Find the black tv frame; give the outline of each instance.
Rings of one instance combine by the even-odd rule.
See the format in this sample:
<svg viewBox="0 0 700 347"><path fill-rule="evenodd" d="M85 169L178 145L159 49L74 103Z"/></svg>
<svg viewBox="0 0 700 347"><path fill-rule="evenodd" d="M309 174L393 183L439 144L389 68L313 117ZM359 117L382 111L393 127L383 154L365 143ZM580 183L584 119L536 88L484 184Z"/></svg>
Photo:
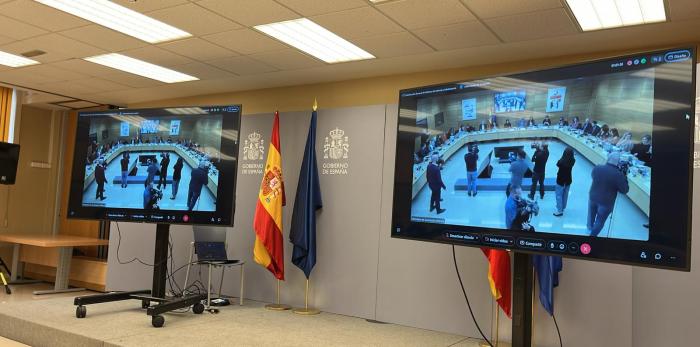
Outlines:
<svg viewBox="0 0 700 347"><path fill-rule="evenodd" d="M413 145L415 134L402 133L401 126L416 126L412 122L413 118L401 116L402 102L402 95L412 94L417 96L426 95L426 91L447 88L457 89L463 83L477 83L485 79L500 77L511 77L515 78L525 75L574 68L590 64L608 62L641 55L650 56L675 51L686 50L691 52L692 75L690 83L692 92L688 97L689 115L692 121L695 113L695 90L697 66L697 51L694 43L680 46L662 48L590 60L543 69L539 69L488 76L481 76L467 80L444 83L400 90L399 95L399 114L397 128L395 172L391 236L395 238L477 247L511 249L519 253L552 255L585 260L682 271L690 271L691 255L693 152L693 125L677 120L676 129L687 129L686 142L679 137L677 132L672 136L654 132L654 144L662 137L671 142L682 142L683 146L678 148L685 154L687 173L687 181L674 178L674 184L682 183L687 189L677 191L677 195L682 196L686 204L685 218L680 219L686 231L684 260L672 266L660 263L608 258L598 258L565 252L551 252L517 248L513 246L500 247L492 244L476 243L464 243L441 239L438 235L448 231L467 232L480 235L487 234L509 236L515 239L528 236L519 232L492 228L411 222L411 197L413 174L412 152L414 145L408 146L408 137ZM592 241L592 237L561 234L535 233L537 239L554 240L553 236L560 236L570 239L579 239L579 243ZM605 239L610 248L616 248L631 254L630 250L625 248L629 242L643 244L649 241L639 241L616 239ZM662 194L654 194L654 189L659 190L663 184L658 181L658 175L652 175L652 196ZM650 220L650 227L654 229L654 220ZM656 119L657 115L655 109L654 128L657 124ZM428 232L430 237L419 235ZM633 251L638 252L639 244ZM652 211L649 217L655 216ZM677 209L673 215L677 216ZM654 151L659 149L656 145Z"/></svg>
<svg viewBox="0 0 700 347"><path fill-rule="evenodd" d="M242 105L238 104L228 105L182 106L172 106L153 108L118 109L99 111L85 111L79 113L76 135L68 206L67 219L103 220L142 223L162 223L171 224L233 226L236 196L235 185L236 187ZM89 121L87 117L93 116L126 115L163 111L162 116L187 118L194 116L190 114L170 114L164 109L189 109L198 108L210 110L212 114L222 114L222 133L228 131L235 131L238 137L234 139L221 136L221 156L233 159L222 159L219 168L219 192L231 191L231 199L217 199L216 211L159 210L155 211L147 211L140 209L84 206L82 202L85 167L84 159L87 153L87 147L91 138L89 132ZM180 186L181 193L187 194L187 187ZM142 134L139 127L137 131L140 136L154 134ZM81 131L85 134L81 138ZM170 166L174 165L173 161Z"/></svg>
<svg viewBox="0 0 700 347"><path fill-rule="evenodd" d="M10 158L6 161L0 161L0 184L5 185L11 185L15 184L16 180L16 176L19 165L20 145L12 143L0 142L0 147L3 147L2 151L3 150L7 149L7 151L16 151L16 158Z"/></svg>

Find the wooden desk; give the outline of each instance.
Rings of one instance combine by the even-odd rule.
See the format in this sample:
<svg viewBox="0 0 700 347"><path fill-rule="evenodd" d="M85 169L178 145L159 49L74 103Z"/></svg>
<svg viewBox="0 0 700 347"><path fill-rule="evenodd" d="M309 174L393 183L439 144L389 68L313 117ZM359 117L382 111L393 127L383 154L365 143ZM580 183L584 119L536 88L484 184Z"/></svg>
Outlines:
<svg viewBox="0 0 700 347"><path fill-rule="evenodd" d="M13 252L11 282L17 283L19 277L22 271L22 264L20 256L21 246L23 245L47 248L58 248L58 254L54 290L34 291L35 295L69 292L85 290L82 288L69 288L68 283L73 247L82 246L93 246L108 245L109 241L107 240L67 235L33 234L29 233L25 234L15 233L0 233L0 242L13 243Z"/></svg>

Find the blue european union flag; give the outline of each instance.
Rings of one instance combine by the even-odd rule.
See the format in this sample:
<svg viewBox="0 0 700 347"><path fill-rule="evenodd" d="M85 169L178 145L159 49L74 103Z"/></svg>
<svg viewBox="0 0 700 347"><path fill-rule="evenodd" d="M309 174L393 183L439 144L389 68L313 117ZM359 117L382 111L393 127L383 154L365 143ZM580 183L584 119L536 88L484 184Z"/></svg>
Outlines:
<svg viewBox="0 0 700 347"><path fill-rule="evenodd" d="M290 240L293 245L292 262L303 271L308 279L316 261L316 211L322 207L322 201L315 147L317 112L313 110L305 148L304 156L299 177L290 230Z"/></svg>
<svg viewBox="0 0 700 347"><path fill-rule="evenodd" d="M554 311L553 304L553 289L558 286L559 282L558 276L563 267L561 256L553 256L535 255L533 258L533 263L537 276L540 291L539 292L539 299L545 310L552 316Z"/></svg>

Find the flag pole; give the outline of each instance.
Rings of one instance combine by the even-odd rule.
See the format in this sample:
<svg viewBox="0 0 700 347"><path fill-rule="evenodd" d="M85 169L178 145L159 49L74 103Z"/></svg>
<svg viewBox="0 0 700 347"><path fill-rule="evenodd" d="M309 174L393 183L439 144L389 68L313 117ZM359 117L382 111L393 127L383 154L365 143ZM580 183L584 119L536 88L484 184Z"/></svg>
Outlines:
<svg viewBox="0 0 700 347"><path fill-rule="evenodd" d="M294 313L302 315L315 315L320 313L321 312L317 309L313 308L309 308L308 304L309 284L309 280L307 277L306 281L305 296L305 307L303 308L297 308L293 310Z"/></svg>
<svg viewBox="0 0 700 347"><path fill-rule="evenodd" d="M498 347L499 333L499 316L500 312L498 304L496 300L492 300L492 308L491 331L491 339L494 347ZM479 340L479 347L490 347L489 343L485 340ZM495 313L494 311L495 306Z"/></svg>
<svg viewBox="0 0 700 347"><path fill-rule="evenodd" d="M272 304L268 304L264 307L269 310L278 311L282 311L291 309L291 306L283 304L280 303L280 290L281 280L277 279L276 296L276 303Z"/></svg>

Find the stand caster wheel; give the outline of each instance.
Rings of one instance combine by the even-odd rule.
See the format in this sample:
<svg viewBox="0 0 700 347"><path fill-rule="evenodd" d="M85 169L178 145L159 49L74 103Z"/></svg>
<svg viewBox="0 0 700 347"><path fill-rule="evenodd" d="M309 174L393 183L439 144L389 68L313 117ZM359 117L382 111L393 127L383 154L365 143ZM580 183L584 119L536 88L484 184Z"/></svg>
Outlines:
<svg viewBox="0 0 700 347"><path fill-rule="evenodd" d="M201 314L204 312L205 308L205 306L201 303L197 303L192 306L193 313L197 314Z"/></svg>
<svg viewBox="0 0 700 347"><path fill-rule="evenodd" d="M86 316L86 307L81 305L76 307L76 318L85 318Z"/></svg>
<svg viewBox="0 0 700 347"><path fill-rule="evenodd" d="M141 305L142 308L145 309L149 308L150 304L150 301L148 300L142 300Z"/></svg>
<svg viewBox="0 0 700 347"><path fill-rule="evenodd" d="M153 327L159 328L163 326L165 321L163 316L159 315L154 315L156 316L152 316L152 323Z"/></svg>

